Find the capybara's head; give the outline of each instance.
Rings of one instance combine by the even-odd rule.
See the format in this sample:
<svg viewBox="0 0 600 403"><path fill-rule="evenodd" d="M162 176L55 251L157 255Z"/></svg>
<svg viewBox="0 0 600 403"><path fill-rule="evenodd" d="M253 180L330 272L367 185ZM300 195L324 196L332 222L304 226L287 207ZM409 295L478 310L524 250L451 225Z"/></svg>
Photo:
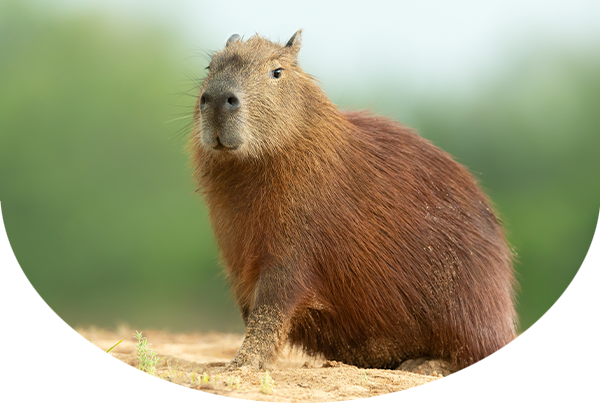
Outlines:
<svg viewBox="0 0 600 403"><path fill-rule="evenodd" d="M209 154L236 157L258 157L266 150L276 150L291 142L294 136L302 131L302 125L307 116L306 103L320 91L312 78L302 71L298 64L298 55L301 44L301 30L298 30L284 46L255 35L244 42L237 33L230 37L223 50L214 53L208 67L208 73L200 89L194 113L194 133L197 145Z"/></svg>

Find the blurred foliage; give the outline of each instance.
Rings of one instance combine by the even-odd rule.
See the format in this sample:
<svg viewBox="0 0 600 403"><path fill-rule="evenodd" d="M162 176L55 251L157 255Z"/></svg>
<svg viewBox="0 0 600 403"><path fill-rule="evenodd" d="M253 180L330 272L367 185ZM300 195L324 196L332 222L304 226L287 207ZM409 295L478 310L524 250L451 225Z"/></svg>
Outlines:
<svg viewBox="0 0 600 403"><path fill-rule="evenodd" d="M206 211L196 193L184 147L193 99L177 92L193 91L194 85L182 72L186 53L175 34L138 23L126 26L97 15L64 17L29 10L23 3L9 3L0 10L0 197L6 227L14 251L26 275L47 303L71 326L95 324L109 328L123 322L139 328L168 328L175 331L199 330L242 331L243 326L221 270ZM537 51L515 59L514 68L470 97L417 99L411 126L472 169L495 202L518 255L517 273L521 286L518 303L522 331L532 324L557 300L577 271L591 242L600 203L600 158L600 52L575 53L535 47Z"/></svg>
<svg viewBox="0 0 600 403"><path fill-rule="evenodd" d="M207 329L241 331L243 326L218 266L218 256L209 227L207 214L195 190L186 153L186 116L190 113L193 99L176 93L193 89L194 85L183 73L183 54L173 34L142 25L118 26L97 15L70 17L43 17L15 5L0 14L0 195L6 228L14 251L24 272L47 303L70 325L93 324L105 326L126 323L140 327L167 327L178 330Z"/></svg>

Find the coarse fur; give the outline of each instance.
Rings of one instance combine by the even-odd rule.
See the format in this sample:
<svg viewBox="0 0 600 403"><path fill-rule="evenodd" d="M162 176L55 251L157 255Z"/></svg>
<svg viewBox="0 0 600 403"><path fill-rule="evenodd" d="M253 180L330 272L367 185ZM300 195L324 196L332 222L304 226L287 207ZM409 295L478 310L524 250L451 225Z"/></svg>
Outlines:
<svg viewBox="0 0 600 403"><path fill-rule="evenodd" d="M237 303L247 328L244 343L229 366L267 367L286 340L308 353L363 367L395 368L404 360L421 357L443 358L462 369L496 351L515 337L514 280L511 251L488 200L470 173L450 156L396 121L364 112L342 112L329 100L312 77L300 68L297 60L301 38L301 30L283 47L256 35L245 41L234 35L223 50L214 54L196 104L191 145L196 178L209 209L210 217Z"/></svg>

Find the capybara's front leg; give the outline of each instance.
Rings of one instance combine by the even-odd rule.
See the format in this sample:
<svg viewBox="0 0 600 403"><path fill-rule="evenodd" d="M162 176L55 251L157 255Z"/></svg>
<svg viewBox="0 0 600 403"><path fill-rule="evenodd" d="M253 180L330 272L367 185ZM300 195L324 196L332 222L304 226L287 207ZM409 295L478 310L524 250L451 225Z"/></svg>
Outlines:
<svg viewBox="0 0 600 403"><path fill-rule="evenodd" d="M272 268L262 272L255 289L255 299L246 322L246 335L242 345L228 366L229 369L247 366L259 369L266 369L276 357L287 336L291 317L298 307L298 301L302 301L301 294L303 288L289 269Z"/></svg>
<svg viewBox="0 0 600 403"><path fill-rule="evenodd" d="M285 340L285 335L287 328L287 324L283 314L277 307L262 305L253 310L249 317L246 331L246 335L242 345L237 352L228 367L229 369L246 366L258 369L266 369L276 356L279 349Z"/></svg>

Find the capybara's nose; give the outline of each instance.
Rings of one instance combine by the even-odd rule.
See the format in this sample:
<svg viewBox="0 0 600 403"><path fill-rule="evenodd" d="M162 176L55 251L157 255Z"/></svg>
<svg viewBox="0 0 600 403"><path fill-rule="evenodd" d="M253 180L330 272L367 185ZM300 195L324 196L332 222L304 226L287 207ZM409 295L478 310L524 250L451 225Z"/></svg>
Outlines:
<svg viewBox="0 0 600 403"><path fill-rule="evenodd" d="M239 98L232 92L227 92L219 97L217 102L220 106L226 110L233 112L239 109L241 105Z"/></svg>
<svg viewBox="0 0 600 403"><path fill-rule="evenodd" d="M200 106L203 111L208 107L214 108L217 110L221 110L225 112L235 112L241 107L241 103L240 98L233 92L230 91L217 95L216 96L205 92L201 95L200 102Z"/></svg>

